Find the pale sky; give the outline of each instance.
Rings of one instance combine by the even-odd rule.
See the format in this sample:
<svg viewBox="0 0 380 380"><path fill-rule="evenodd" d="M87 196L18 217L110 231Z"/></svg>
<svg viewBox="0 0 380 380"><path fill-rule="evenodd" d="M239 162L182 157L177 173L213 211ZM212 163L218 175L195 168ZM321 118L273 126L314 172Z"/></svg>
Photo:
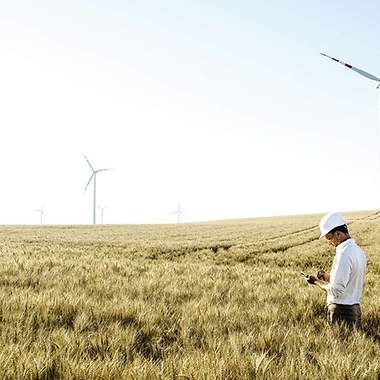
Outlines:
<svg viewBox="0 0 380 380"><path fill-rule="evenodd" d="M378 1L210 1L206 0L42 1L0 0L0 96L1 158L0 224L38 224L40 216L32 211L44 205L46 224L79 224L92 222L92 187L83 193L91 172L82 154L87 155L95 168L115 168L98 176L98 204L105 207L104 223L175 223L177 217L171 214L181 202L184 222L290 214L373 209L378 209L380 202L380 151L379 98L375 83L320 55L322 51L376 75L380 76L379 20Z"/></svg>

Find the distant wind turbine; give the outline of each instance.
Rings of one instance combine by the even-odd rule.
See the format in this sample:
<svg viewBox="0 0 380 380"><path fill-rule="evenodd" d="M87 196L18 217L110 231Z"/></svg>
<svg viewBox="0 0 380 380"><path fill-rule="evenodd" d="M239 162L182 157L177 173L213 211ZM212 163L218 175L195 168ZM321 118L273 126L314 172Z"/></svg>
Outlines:
<svg viewBox="0 0 380 380"><path fill-rule="evenodd" d="M107 207L103 207L98 205L98 209L100 210L101 216L101 224L103 224L104 211L106 208Z"/></svg>
<svg viewBox="0 0 380 380"><path fill-rule="evenodd" d="M84 191L86 191L92 179L93 179L93 224L96 224L96 177L98 173L110 170L112 169L99 169L95 170L86 156L85 154L84 156L92 172L91 176L86 186Z"/></svg>
<svg viewBox="0 0 380 380"><path fill-rule="evenodd" d="M42 226L43 222L43 216L45 215L44 211L44 207L42 205L40 209L33 210L33 212L38 212L40 215L40 223Z"/></svg>
<svg viewBox="0 0 380 380"><path fill-rule="evenodd" d="M177 215L177 222L179 225L180 221L180 216L183 216L183 211L181 207L181 205L182 204L178 203L177 210L171 213L170 215Z"/></svg>
<svg viewBox="0 0 380 380"><path fill-rule="evenodd" d="M333 60L334 61L339 63L352 70L365 77L378 83L377 89L378 88L380 87L380 78L377 77L365 71L355 67L349 64L339 60L324 53L321 53L321 55L322 55Z"/></svg>

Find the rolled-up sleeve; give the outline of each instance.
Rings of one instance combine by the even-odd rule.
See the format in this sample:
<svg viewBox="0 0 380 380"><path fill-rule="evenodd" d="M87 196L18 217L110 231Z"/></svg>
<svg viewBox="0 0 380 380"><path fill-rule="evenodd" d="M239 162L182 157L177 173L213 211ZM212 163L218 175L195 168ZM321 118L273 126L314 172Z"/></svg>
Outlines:
<svg viewBox="0 0 380 380"><path fill-rule="evenodd" d="M330 284L328 286L328 292L336 298L341 297L344 293L348 282L350 277L351 269L351 265L350 258L343 254L338 256L337 259L336 266L336 270L335 274L331 280Z"/></svg>

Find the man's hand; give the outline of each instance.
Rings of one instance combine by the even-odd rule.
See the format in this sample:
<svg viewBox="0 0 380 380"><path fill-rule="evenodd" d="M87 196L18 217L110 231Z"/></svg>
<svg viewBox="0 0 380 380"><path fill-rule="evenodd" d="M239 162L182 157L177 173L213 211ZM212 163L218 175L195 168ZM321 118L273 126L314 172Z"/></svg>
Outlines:
<svg viewBox="0 0 380 380"><path fill-rule="evenodd" d="M318 272L317 277L310 275L306 273L302 272L301 273L305 278L305 279L309 284L314 285L327 292L329 284L324 278L325 278L329 279L329 275L325 272L321 270L321 271Z"/></svg>
<svg viewBox="0 0 380 380"><path fill-rule="evenodd" d="M317 279L327 282L329 282L330 278L329 274L327 273L323 270L319 270L317 274Z"/></svg>

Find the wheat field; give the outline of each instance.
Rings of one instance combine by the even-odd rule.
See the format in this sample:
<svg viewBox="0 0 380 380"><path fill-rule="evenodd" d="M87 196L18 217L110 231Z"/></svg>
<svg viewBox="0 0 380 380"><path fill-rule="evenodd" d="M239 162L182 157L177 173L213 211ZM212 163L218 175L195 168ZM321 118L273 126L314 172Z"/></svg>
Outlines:
<svg viewBox="0 0 380 380"><path fill-rule="evenodd" d="M329 270L335 250L318 239L319 215L267 218L175 225L71 226L0 226L0 296L0 379L277 379L294 379L310 377L337 379L379 379L380 373L380 212L368 211L342 214L349 219L351 235L367 253L368 271L362 305L363 323L361 328L350 331L327 325L324 292L306 284L300 275L300 271L314 272L322 267Z"/></svg>

